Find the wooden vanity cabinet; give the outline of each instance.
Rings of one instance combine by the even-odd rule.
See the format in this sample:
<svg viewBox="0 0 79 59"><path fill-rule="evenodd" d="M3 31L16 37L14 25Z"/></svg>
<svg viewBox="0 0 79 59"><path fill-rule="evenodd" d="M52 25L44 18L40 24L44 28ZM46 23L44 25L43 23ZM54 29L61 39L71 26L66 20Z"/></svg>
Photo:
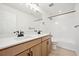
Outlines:
<svg viewBox="0 0 79 59"><path fill-rule="evenodd" d="M31 44L30 45L32 44L32 46L27 49L29 50L26 50L21 53L17 54L17 56L40 56L41 54L41 39L39 38L34 40L33 40ZM28 41L28 43L29 43L29 42ZM34 45L33 46L33 44L34 44Z"/></svg>
<svg viewBox="0 0 79 59"><path fill-rule="evenodd" d="M30 41L19 44L6 48L0 50L0 56L14 56L19 55L21 54L19 53L24 54L20 52L26 52L24 51L28 52L25 50L28 50L34 46L40 43L41 43L41 39L39 38L35 39L34 39Z"/></svg>
<svg viewBox="0 0 79 59"><path fill-rule="evenodd" d="M0 55L3 56L47 56L51 51L51 39L49 35L43 37L41 37L30 41L19 44L11 47L0 50Z"/></svg>

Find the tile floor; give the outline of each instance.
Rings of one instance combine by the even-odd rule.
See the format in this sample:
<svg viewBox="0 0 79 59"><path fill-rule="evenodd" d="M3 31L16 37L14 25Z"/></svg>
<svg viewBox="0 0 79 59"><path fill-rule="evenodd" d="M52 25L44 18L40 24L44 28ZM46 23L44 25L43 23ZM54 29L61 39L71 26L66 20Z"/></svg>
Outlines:
<svg viewBox="0 0 79 59"><path fill-rule="evenodd" d="M77 56L75 52L76 51L73 51L66 49L59 47L57 47L55 51L55 49L52 49L52 52L48 55L51 56Z"/></svg>

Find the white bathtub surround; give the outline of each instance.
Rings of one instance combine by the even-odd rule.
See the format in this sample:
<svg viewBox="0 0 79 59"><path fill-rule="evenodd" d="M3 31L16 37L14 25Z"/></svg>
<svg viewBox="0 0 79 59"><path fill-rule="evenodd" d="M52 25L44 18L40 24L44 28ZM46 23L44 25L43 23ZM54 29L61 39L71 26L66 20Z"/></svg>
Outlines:
<svg viewBox="0 0 79 59"><path fill-rule="evenodd" d="M58 46L69 50L76 51L76 44L71 42L70 42L58 41L57 47Z"/></svg>

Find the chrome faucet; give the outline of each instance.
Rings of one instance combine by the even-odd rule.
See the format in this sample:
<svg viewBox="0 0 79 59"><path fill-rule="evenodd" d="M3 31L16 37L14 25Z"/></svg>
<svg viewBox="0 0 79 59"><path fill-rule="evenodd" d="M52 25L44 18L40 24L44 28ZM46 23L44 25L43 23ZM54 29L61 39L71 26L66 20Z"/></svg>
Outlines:
<svg viewBox="0 0 79 59"><path fill-rule="evenodd" d="M21 31L17 31L13 32L18 36L16 37L20 37L24 36L24 32L20 30Z"/></svg>

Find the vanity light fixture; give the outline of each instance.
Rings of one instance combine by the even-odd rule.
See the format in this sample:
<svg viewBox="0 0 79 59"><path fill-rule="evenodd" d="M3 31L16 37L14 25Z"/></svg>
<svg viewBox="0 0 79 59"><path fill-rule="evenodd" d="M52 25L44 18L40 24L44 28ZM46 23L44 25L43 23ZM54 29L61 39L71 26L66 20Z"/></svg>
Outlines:
<svg viewBox="0 0 79 59"><path fill-rule="evenodd" d="M30 3L26 3L26 5L25 3L26 7L34 11L34 12L38 11L39 12L40 11L38 6L36 5L38 4Z"/></svg>

